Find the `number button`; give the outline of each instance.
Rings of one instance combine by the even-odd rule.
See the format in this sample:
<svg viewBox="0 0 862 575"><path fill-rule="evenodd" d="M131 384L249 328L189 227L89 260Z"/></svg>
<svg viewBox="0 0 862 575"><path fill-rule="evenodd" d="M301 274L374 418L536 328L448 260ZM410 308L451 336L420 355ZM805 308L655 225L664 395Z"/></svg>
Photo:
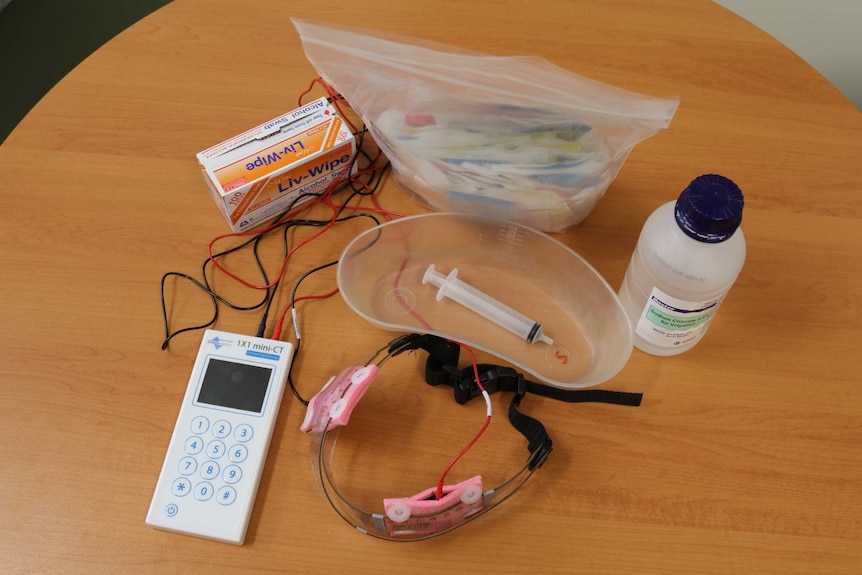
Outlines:
<svg viewBox="0 0 862 575"><path fill-rule="evenodd" d="M243 462L247 458L248 454L248 449L243 445L239 444L232 447L229 456L230 460L236 463Z"/></svg>
<svg viewBox="0 0 862 575"><path fill-rule="evenodd" d="M222 486L218 491L217 495L217 499L220 504L225 505L230 505L235 501L237 496L236 492L232 487L228 486Z"/></svg>
<svg viewBox="0 0 862 575"><path fill-rule="evenodd" d="M196 471L197 467L197 461L192 457L187 456L182 458L179 462L178 467L179 472L183 475L187 476L192 474Z"/></svg>
<svg viewBox="0 0 862 575"><path fill-rule="evenodd" d="M219 466L216 462L212 461L207 461L202 465L201 470L201 478L210 480L216 478L218 475L220 470Z"/></svg>
<svg viewBox="0 0 862 575"><path fill-rule="evenodd" d="M225 446L223 442L219 440L215 440L210 442L207 446L207 455L212 459L218 459L223 455L225 450Z"/></svg>
<svg viewBox="0 0 862 575"><path fill-rule="evenodd" d="M184 444L184 448L186 453L190 455L195 455L201 452L203 448L203 441L200 437L192 436L187 438Z"/></svg>
<svg viewBox="0 0 862 575"><path fill-rule="evenodd" d="M223 420L219 420L214 423L212 432L215 437L221 439L226 437L230 434L231 430L231 426L228 421Z"/></svg>
<svg viewBox="0 0 862 575"><path fill-rule="evenodd" d="M250 425L246 424L242 424L237 427L234 436L237 441L243 443L248 442L252 438L254 433L253 429Z"/></svg>
<svg viewBox="0 0 862 575"><path fill-rule="evenodd" d="M230 484L235 484L240 481L242 475L242 471L240 467L235 465L230 465L225 468L222 478L225 483Z"/></svg>
<svg viewBox="0 0 862 575"><path fill-rule="evenodd" d="M203 416L195 416L192 420L190 428L193 433L200 434L206 432L209 427L209 422L207 418Z"/></svg>
<svg viewBox="0 0 862 575"><path fill-rule="evenodd" d="M205 501L210 499L213 494L213 487L210 483L206 482L202 482L197 485L194 492L195 498L201 501Z"/></svg>

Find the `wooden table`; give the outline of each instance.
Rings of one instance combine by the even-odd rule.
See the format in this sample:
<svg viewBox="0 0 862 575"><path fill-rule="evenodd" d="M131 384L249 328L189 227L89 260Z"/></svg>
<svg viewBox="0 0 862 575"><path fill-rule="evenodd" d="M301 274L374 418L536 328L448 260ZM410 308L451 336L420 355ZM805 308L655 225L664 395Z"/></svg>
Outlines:
<svg viewBox="0 0 862 575"><path fill-rule="evenodd" d="M714 3L676 0L495 3L365 1L327 4L265 1L177 0L120 34L63 79L0 146L0 293L5 304L0 323L0 470L0 573L238 572L611 573L859 573L862 568L862 383L857 365L862 317L862 116L827 81L774 39ZM150 529L143 522L200 338L179 335L164 352L158 280L168 270L198 273L209 239L228 230L200 179L194 153L291 108L315 74L289 20L293 16L398 32L493 54L537 54L577 73L645 94L682 98L671 128L636 147L617 179L587 221L556 238L580 253L615 287L619 285L644 218L699 173L714 172L732 177L746 192L744 228L749 250L746 266L705 340L686 355L663 359L635 351L625 368L603 388L644 392L643 406L572 405L531 397L524 409L542 419L556 445L547 463L514 498L478 521L429 542L399 545L360 535L337 517L318 490L310 470L307 439L298 429L305 411L288 394L282 406L245 545L238 547ZM357 486L429 484L421 469L441 467L473 432L481 406L459 409L446 394L420 382L421 356L399 359L404 385L378 389L379 433L360 442L375 471L350 479ZM299 389L309 397L335 372L392 337L351 313L340 297L302 303L303 343L294 371ZM460 462L454 473L503 473L526 454L521 440L499 416L473 459ZM363 226L341 226L297 255L285 277L292 285L303 271L334 258ZM416 440L422 451L403 458L374 450L387 432L410 427L397 411L404 408L438 424ZM209 300L178 282L170 291L176 324L208 317ZM423 213L390 179L379 193L384 208ZM223 310L217 328L252 333L260 315ZM331 268L302 283L303 294L321 293L335 286ZM222 278L220 287L250 296Z"/></svg>

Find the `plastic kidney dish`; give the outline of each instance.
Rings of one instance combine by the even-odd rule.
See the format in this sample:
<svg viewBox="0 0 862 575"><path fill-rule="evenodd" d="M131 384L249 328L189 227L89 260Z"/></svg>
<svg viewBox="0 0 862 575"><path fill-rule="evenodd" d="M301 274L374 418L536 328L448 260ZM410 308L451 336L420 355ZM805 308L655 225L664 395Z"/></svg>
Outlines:
<svg viewBox="0 0 862 575"><path fill-rule="evenodd" d="M399 219L368 230L354 239L344 251L338 265L337 282L343 298L354 311L373 324L392 331L430 333L458 341L497 356L546 383L561 388L584 388L605 382L621 370L632 353L633 339L631 325L614 291L590 264L568 247L542 233L513 222L471 214L435 213Z"/></svg>

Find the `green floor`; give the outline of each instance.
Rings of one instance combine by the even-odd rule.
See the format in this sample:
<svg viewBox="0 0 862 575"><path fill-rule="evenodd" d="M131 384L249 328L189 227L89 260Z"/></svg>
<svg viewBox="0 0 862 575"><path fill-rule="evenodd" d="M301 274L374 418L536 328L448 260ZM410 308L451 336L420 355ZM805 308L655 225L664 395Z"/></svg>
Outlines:
<svg viewBox="0 0 862 575"><path fill-rule="evenodd" d="M64 76L91 53L120 32L146 15L170 2L170 0L12 0L0 13L0 144L4 141L19 122L41 98Z"/></svg>

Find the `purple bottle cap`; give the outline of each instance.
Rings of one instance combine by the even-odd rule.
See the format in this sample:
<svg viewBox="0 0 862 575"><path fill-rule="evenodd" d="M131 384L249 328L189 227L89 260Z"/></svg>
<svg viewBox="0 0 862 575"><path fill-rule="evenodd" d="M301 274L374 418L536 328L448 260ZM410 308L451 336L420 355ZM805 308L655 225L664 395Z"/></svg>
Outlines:
<svg viewBox="0 0 862 575"><path fill-rule="evenodd" d="M742 191L733 181L720 175L709 174L696 177L680 195L675 205L675 215L677 223L686 234L699 241L710 243L717 243L729 239L740 225L744 203Z"/></svg>

